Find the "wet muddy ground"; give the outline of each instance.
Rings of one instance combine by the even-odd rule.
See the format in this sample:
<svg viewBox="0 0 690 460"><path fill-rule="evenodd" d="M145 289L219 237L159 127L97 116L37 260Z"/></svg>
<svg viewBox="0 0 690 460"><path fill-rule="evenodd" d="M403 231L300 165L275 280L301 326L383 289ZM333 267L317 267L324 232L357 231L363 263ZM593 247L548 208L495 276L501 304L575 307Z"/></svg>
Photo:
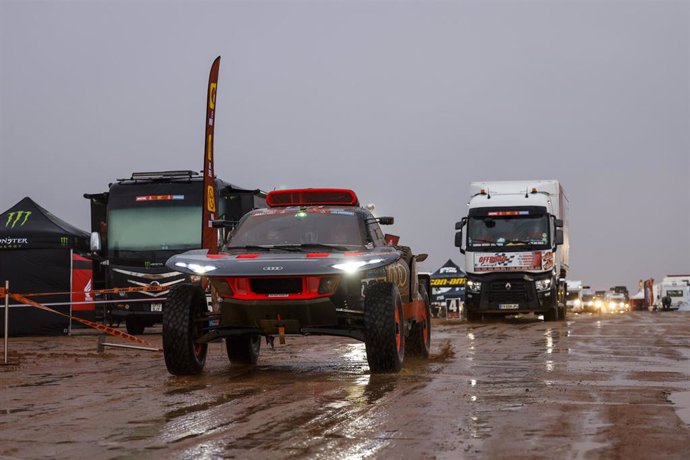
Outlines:
<svg viewBox="0 0 690 460"><path fill-rule="evenodd" d="M0 367L0 458L363 458L439 458L690 459L690 314L636 312L618 316L570 315L565 323L546 323L529 317L474 325L461 322L435 322L430 361L408 360L401 374L374 376L369 373L363 344L347 339L323 337L288 337L287 343L272 350L263 343L260 364L254 368L230 366L222 343L211 344L205 373L197 377L170 377L160 353L109 348L97 354L97 337L91 334L46 338L15 338L10 341L11 354L20 364ZM160 344L160 334L144 335L151 343Z"/></svg>

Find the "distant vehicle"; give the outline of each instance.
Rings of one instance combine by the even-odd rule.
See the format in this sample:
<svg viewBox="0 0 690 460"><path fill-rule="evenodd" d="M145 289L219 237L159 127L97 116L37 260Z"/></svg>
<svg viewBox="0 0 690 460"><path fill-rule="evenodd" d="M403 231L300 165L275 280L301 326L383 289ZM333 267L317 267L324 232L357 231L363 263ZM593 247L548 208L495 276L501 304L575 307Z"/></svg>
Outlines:
<svg viewBox="0 0 690 460"><path fill-rule="evenodd" d="M212 313L207 310L203 291L199 286L184 284L177 285L169 295L163 320L163 347L167 370L176 376L202 373L209 342L224 338L229 362L237 364L255 364L258 360L262 335L271 342L277 335L282 343L287 335L325 335L350 337L364 342L371 373L399 372L406 354L429 357L431 323L428 276L418 276L416 263L426 258L425 254L413 255L409 247L393 245L397 237L382 234L380 225L393 224L393 217L375 217L368 209L361 207L354 192L344 189L299 189L270 191L266 200L268 208L250 212L242 219L218 254L209 254L204 250L193 251L171 257L166 264L170 270L180 270L188 276L207 276L220 298Z"/></svg>
<svg viewBox="0 0 690 460"><path fill-rule="evenodd" d="M668 295L671 299L670 310L678 310L681 303L690 303L690 275L667 275L661 282L660 287L659 306L661 303L661 298Z"/></svg>
<svg viewBox="0 0 690 460"><path fill-rule="evenodd" d="M590 286L583 286L581 293L582 293L582 306L581 310L588 312L594 312L595 310L594 306L595 300L595 296L593 291Z"/></svg>
<svg viewBox="0 0 690 460"><path fill-rule="evenodd" d="M455 244L465 256L465 265L467 274L465 308L466 316L469 321L480 321L484 315L513 315L523 313L543 314L545 321L564 320L566 312L566 291L565 278L568 268L568 258L567 199L560 183L556 180L536 180L530 181L474 182L470 186L469 214L456 224Z"/></svg>
<svg viewBox="0 0 690 460"><path fill-rule="evenodd" d="M575 311L581 311L583 308L582 302L583 290L582 281L576 281L568 280L567 284L566 307L570 310Z"/></svg>
<svg viewBox="0 0 690 460"><path fill-rule="evenodd" d="M609 290L614 292L623 294L626 302L630 301L629 300L629 292L626 286L614 286Z"/></svg>
<svg viewBox="0 0 690 460"><path fill-rule="evenodd" d="M621 313L629 311L629 304L623 292L608 291L605 296L604 308L606 313Z"/></svg>
<svg viewBox="0 0 690 460"><path fill-rule="evenodd" d="M140 287L153 285L171 288L180 283L199 280L199 276L190 276L165 268L165 263L172 255L201 247L202 237L203 178L197 172L185 171L135 172L127 179L119 179L104 193L83 195L91 201L92 250L100 257L94 263L95 288L113 288ZM170 290L107 295L105 299L121 301L114 304L107 304L103 319L109 323L124 321L129 334L142 334L146 328L162 321L163 300ZM265 206L265 192L244 189L216 179L218 214L221 219L237 221L246 213L256 208Z"/></svg>

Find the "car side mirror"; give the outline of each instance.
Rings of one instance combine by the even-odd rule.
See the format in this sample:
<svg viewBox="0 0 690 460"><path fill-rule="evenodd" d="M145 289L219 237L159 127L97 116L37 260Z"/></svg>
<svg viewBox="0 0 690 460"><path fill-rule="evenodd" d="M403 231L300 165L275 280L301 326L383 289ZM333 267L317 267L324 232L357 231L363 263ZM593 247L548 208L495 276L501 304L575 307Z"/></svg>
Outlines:
<svg viewBox="0 0 690 460"><path fill-rule="evenodd" d="M556 231L556 242L555 240L556 246L564 244L564 236L563 229L561 228L557 228Z"/></svg>
<svg viewBox="0 0 690 460"><path fill-rule="evenodd" d="M394 223L394 217L380 217L376 219L380 225L393 225Z"/></svg>
<svg viewBox="0 0 690 460"><path fill-rule="evenodd" d="M417 254L415 257L416 262L421 262L425 261L428 257L428 254L424 253L420 254Z"/></svg>
<svg viewBox="0 0 690 460"><path fill-rule="evenodd" d="M99 252L101 249L101 241L100 234L97 232L92 232L90 235L90 248L91 252Z"/></svg>

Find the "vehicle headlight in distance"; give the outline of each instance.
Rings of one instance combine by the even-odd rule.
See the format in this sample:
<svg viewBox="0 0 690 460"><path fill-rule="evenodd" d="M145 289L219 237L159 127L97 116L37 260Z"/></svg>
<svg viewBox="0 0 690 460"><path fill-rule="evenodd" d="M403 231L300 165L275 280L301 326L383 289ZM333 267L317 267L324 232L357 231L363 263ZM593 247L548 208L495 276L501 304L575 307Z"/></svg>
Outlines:
<svg viewBox="0 0 690 460"><path fill-rule="evenodd" d="M479 293L481 290L481 284L483 284L479 281L467 280L466 285L467 289L471 292L475 293Z"/></svg>
<svg viewBox="0 0 690 460"><path fill-rule="evenodd" d="M579 307L581 305L581 301L579 299L575 299L574 304L575 307Z"/></svg>
<svg viewBox="0 0 690 460"><path fill-rule="evenodd" d="M552 280L549 278L545 279L535 281L536 289L539 291L547 291L550 289Z"/></svg>
<svg viewBox="0 0 690 460"><path fill-rule="evenodd" d="M594 306L597 308L601 308L602 306L602 302L599 300L597 300L594 302Z"/></svg>

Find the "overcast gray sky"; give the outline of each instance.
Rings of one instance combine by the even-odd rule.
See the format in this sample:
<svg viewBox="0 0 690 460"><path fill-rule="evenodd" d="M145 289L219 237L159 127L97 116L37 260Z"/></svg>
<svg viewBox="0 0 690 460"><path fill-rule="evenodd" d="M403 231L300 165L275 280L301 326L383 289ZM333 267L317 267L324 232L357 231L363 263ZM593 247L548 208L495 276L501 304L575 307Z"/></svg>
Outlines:
<svg viewBox="0 0 690 460"><path fill-rule="evenodd" d="M216 56L221 55L216 132L216 174L240 186L261 188L330 186L354 188L364 203L375 202L379 215L394 215L397 223L387 231L398 234L417 251L431 254L421 268L432 272L450 257L462 266L462 257L453 245L453 225L465 212L471 180L560 179L570 200L571 279L580 279L600 290L622 283L635 291L638 279L690 272L690 8L688 1L293 1L183 2L161 1L0 1L0 212L27 196L74 225L89 230L89 204L81 194L105 191L108 183L140 170L201 169L208 69Z"/></svg>

